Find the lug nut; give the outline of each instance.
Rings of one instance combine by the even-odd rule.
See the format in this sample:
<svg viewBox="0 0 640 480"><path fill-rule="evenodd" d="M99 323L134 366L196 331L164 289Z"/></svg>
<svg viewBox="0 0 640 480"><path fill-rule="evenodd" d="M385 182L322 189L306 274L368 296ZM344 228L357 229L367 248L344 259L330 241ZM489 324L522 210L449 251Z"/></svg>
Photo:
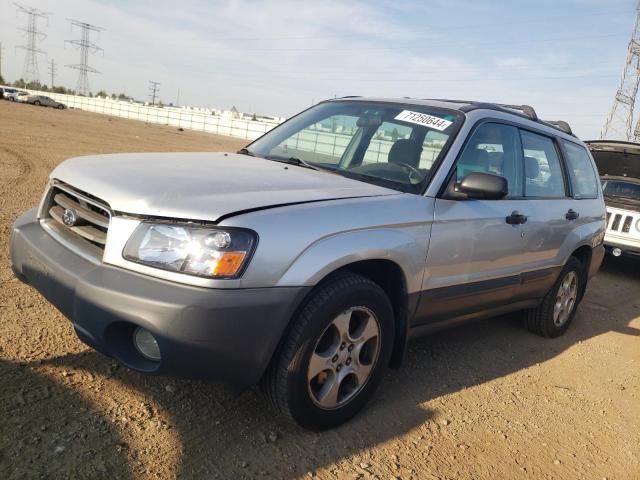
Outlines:
<svg viewBox="0 0 640 480"><path fill-rule="evenodd" d="M338 358L339 358L338 355L336 355L332 358L332 362L335 362L333 363L337 362Z"/></svg>
<svg viewBox="0 0 640 480"><path fill-rule="evenodd" d="M345 342L344 344L343 342L340 346L340 350L344 350L346 346Z"/></svg>
<svg viewBox="0 0 640 480"><path fill-rule="evenodd" d="M341 370L342 366L340 363L338 366L337 364L336 371L339 372Z"/></svg>
<svg viewBox="0 0 640 480"><path fill-rule="evenodd" d="M354 346L353 344L350 344L348 348L348 351L351 352L353 350Z"/></svg>
<svg viewBox="0 0 640 480"><path fill-rule="evenodd" d="M346 361L346 365L350 365L352 360L351 360L350 356Z"/></svg>

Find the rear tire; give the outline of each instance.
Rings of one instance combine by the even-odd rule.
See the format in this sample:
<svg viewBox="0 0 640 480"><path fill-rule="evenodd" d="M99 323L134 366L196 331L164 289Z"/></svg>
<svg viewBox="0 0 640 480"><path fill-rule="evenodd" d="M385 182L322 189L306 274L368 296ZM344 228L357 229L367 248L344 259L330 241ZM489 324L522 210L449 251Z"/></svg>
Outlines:
<svg viewBox="0 0 640 480"><path fill-rule="evenodd" d="M580 294L583 289L584 275L584 266L576 257L570 257L554 284L544 298L541 304L536 308L525 311L524 323L527 329L543 337L550 338L557 337L565 333L574 318L580 299Z"/></svg>
<svg viewBox="0 0 640 480"><path fill-rule="evenodd" d="M41 104L41 102L39 101L35 101L34 104L36 106L40 106Z"/></svg>
<svg viewBox="0 0 640 480"><path fill-rule="evenodd" d="M360 411L374 393L390 360L393 343L394 330L393 309L385 292L375 283L364 277L349 273L343 273L328 279L314 290L292 322L282 344L262 382L262 388L274 407L302 427L314 430L330 429L347 421Z"/></svg>

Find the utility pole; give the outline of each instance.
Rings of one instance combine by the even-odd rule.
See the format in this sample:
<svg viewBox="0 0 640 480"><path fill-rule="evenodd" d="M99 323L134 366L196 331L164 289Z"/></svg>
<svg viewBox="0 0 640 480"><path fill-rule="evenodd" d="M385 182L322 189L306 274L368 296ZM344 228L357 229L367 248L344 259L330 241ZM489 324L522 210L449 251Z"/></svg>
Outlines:
<svg viewBox="0 0 640 480"><path fill-rule="evenodd" d="M50 14L35 8L21 5L17 3L13 3L16 7L17 13L24 13L27 17L27 24L26 28L19 28L18 30L24 32L27 40L26 44L15 47L26 51L23 69L23 78L27 83L34 82L39 82L39 71L37 57L40 53L46 55L46 52L38 48L37 44L47 38L46 35L38 30L38 19L46 19L47 21Z"/></svg>
<svg viewBox="0 0 640 480"><path fill-rule="evenodd" d="M180 104L180 90L178 87L177 96L176 102L176 106L177 108Z"/></svg>
<svg viewBox="0 0 640 480"><path fill-rule="evenodd" d="M159 92L159 88L160 83L155 81L149 81L150 85L149 90L152 92L148 95L151 97L151 105L155 105L158 92Z"/></svg>
<svg viewBox="0 0 640 480"><path fill-rule="evenodd" d="M55 87L54 86L54 81L56 73L57 67L53 59L52 58L49 67L49 71L51 78L51 88Z"/></svg>
<svg viewBox="0 0 640 480"><path fill-rule="evenodd" d="M74 26L81 28L81 39L67 40L64 42L76 46L80 51L80 63L66 66L80 71L79 72L76 88L77 93L87 96L90 92L88 73L94 73L99 74L100 72L94 68L89 66L89 53L105 52L102 48L92 42L90 38L91 32L100 33L103 28L80 21L71 19L67 19L70 23L72 31Z"/></svg>
<svg viewBox="0 0 640 480"><path fill-rule="evenodd" d="M636 7L636 17L633 32L628 47L626 61L621 81L615 95L613 104L601 133L601 139L617 139L631 141L635 138L636 141L640 140L640 124L636 126L635 131L632 133L632 127L634 115L634 107L640 82L640 1Z"/></svg>
<svg viewBox="0 0 640 480"><path fill-rule="evenodd" d="M0 41L0 78L2 78L2 57L3 49L2 44Z"/></svg>

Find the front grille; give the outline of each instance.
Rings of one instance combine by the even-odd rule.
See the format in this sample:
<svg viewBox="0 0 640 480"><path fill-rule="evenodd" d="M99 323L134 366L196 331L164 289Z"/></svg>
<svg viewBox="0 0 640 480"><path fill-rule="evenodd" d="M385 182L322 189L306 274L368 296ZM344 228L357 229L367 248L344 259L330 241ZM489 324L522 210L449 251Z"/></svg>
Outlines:
<svg viewBox="0 0 640 480"><path fill-rule="evenodd" d="M617 236L637 238L638 236L638 231L635 226L640 220L640 212L638 213L627 212L623 210L611 209L611 207L607 207L607 231Z"/></svg>
<svg viewBox="0 0 640 480"><path fill-rule="evenodd" d="M106 203L65 185L53 185L49 192L42 212L44 217L49 219L49 226L59 234L63 235L65 240L73 242L74 246L82 248L94 256L102 257L106 242L111 215L110 211Z"/></svg>

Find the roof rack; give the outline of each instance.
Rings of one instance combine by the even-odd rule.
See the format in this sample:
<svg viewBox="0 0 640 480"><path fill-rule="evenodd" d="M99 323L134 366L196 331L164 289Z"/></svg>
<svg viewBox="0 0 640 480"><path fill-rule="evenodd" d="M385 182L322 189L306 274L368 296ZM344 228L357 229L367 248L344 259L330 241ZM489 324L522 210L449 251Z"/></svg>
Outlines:
<svg viewBox="0 0 640 480"><path fill-rule="evenodd" d="M558 128L568 134L573 135L572 129L571 128L569 124L565 121L560 120L558 121L542 121L554 127Z"/></svg>
<svg viewBox="0 0 640 480"><path fill-rule="evenodd" d="M534 108L528 105L518 105L500 104L496 104L499 106L505 108L522 112L526 116L532 120L536 121L538 120L538 116Z"/></svg>

